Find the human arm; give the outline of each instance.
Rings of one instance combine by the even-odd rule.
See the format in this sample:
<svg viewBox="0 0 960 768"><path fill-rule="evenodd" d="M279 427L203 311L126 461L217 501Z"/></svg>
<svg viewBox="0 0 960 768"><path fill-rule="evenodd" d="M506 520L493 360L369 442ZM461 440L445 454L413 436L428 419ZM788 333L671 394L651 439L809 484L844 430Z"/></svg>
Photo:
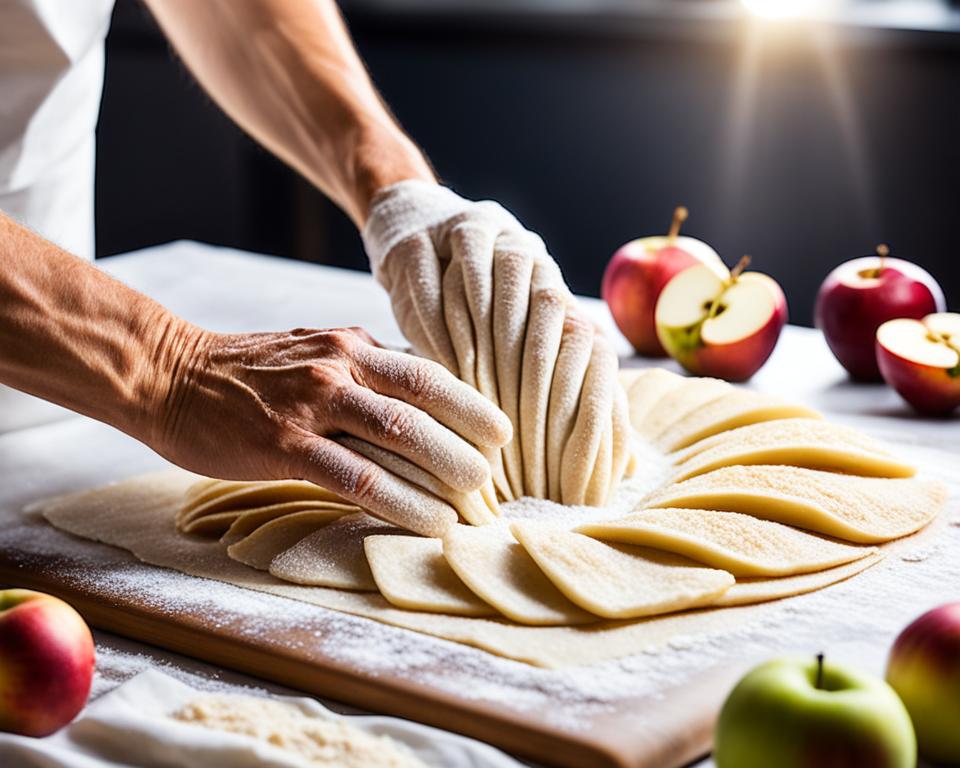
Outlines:
<svg viewBox="0 0 960 768"><path fill-rule="evenodd" d="M137 438L174 463L196 472L222 478L253 480L291 478L309 479L375 512L385 514L410 501L408 483L336 442L338 435L350 435L391 450L461 491L479 488L489 475L488 465L474 446L508 441L510 424L494 406L437 364L375 346L362 331L343 329L247 334L217 334L184 321L155 302L0 214L0 382L103 421Z"/></svg>
<svg viewBox="0 0 960 768"><path fill-rule="evenodd" d="M234 121L265 147L302 174L343 209L359 228L364 224L372 196L383 187L406 179L435 180L431 167L415 144L405 135L380 99L352 43L336 5L332 0L145 0L169 40L205 90Z"/></svg>

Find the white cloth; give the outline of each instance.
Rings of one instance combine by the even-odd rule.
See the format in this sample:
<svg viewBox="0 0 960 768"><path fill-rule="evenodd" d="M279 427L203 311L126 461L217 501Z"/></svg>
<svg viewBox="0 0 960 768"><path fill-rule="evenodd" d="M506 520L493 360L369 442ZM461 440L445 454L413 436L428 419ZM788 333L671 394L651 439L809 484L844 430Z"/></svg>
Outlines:
<svg viewBox="0 0 960 768"><path fill-rule="evenodd" d="M95 129L100 105L104 67L104 44L114 0L1 0L0 5L0 210L72 253L92 260L94 253L94 183ZM63 417L66 411L0 385L0 433Z"/></svg>
<svg viewBox="0 0 960 768"><path fill-rule="evenodd" d="M142 768L259 768L307 768L307 763L291 753L249 736L216 730L172 719L169 715L206 694L155 670L147 670L89 705L72 724L48 738L38 739L0 733L0 764L7 768L116 768L133 764ZM517 768L521 764L490 746L440 730L394 718L375 716L350 716L349 724L368 733L387 737L408 747L427 767L468 766L472 768ZM295 707L308 716L326 720L341 718L310 698L274 697Z"/></svg>

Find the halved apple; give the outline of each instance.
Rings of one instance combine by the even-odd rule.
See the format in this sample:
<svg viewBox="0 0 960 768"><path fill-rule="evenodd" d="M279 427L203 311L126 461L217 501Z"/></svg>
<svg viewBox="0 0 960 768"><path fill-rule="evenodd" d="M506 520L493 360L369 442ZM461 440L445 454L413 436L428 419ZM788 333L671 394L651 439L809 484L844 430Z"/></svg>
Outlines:
<svg viewBox="0 0 960 768"><path fill-rule="evenodd" d="M768 359L774 348L787 318L786 299L778 284L769 276L754 272L739 273L743 260L737 268L724 275L704 265L691 266L676 275L664 288L658 301L655 314L658 337L669 354L693 374L742 381L750 378Z"/></svg>
<svg viewBox="0 0 960 768"><path fill-rule="evenodd" d="M928 315L921 320L904 318L887 321L878 328L875 347L877 362L884 380L918 411L934 414L948 414L960 405L960 314L943 312Z"/></svg>

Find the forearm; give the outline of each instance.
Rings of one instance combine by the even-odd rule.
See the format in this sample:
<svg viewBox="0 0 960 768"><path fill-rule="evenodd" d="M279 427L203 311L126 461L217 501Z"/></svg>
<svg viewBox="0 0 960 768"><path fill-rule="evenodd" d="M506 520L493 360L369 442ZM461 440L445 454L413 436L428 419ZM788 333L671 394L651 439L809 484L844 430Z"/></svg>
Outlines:
<svg viewBox="0 0 960 768"><path fill-rule="evenodd" d="M367 76L333 0L145 0L188 67L216 102L249 134L316 185L347 212L359 227L364 223L372 195L383 186L409 178L433 180L432 170L416 146L405 136L383 104Z"/></svg>
<svg viewBox="0 0 960 768"><path fill-rule="evenodd" d="M0 382L110 424L150 443L157 429L162 429L164 403L171 394L165 382L173 381L172 372L177 360L189 358L179 353L196 341L195 329L152 300L117 281L86 262L66 252L0 213Z"/></svg>

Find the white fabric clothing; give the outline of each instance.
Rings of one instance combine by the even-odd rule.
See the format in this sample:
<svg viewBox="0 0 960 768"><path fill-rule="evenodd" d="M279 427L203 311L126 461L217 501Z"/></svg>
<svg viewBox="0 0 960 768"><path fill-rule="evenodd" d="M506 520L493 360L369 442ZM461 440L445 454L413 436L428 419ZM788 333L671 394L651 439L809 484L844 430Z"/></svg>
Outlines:
<svg viewBox="0 0 960 768"><path fill-rule="evenodd" d="M0 0L0 210L68 251L91 260L94 255L94 206L95 132L103 86L104 44L115 0ZM0 385L0 433L62 417L67 411Z"/></svg>

